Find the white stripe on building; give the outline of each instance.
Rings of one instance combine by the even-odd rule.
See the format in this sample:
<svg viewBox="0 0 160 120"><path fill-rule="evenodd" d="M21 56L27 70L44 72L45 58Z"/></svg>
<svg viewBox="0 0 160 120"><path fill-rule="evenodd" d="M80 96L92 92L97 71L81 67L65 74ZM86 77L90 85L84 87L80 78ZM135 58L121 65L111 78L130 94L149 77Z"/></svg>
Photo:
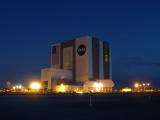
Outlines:
<svg viewBox="0 0 160 120"><path fill-rule="evenodd" d="M92 48L92 39L93 38L89 37L88 42L88 64L89 68L88 71L89 69L88 74L89 72L88 76L89 78L93 78L93 61L92 63L93 59Z"/></svg>

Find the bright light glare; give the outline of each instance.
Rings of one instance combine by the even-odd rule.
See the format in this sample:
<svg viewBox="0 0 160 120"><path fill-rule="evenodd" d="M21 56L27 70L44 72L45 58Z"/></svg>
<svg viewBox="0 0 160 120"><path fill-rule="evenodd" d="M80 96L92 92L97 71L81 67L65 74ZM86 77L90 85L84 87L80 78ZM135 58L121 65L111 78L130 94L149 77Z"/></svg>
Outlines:
<svg viewBox="0 0 160 120"><path fill-rule="evenodd" d="M123 87L122 92L131 92L133 90L130 88L124 88Z"/></svg>
<svg viewBox="0 0 160 120"><path fill-rule="evenodd" d="M16 87L15 86L12 87L15 91Z"/></svg>
<svg viewBox="0 0 160 120"><path fill-rule="evenodd" d="M79 94L83 94L83 92L81 91L76 92Z"/></svg>
<svg viewBox="0 0 160 120"><path fill-rule="evenodd" d="M95 82L94 85L94 87L98 88L102 88L103 86L103 84L101 83Z"/></svg>
<svg viewBox="0 0 160 120"><path fill-rule="evenodd" d="M17 85L13 88L19 89L22 89L22 85Z"/></svg>
<svg viewBox="0 0 160 120"><path fill-rule="evenodd" d="M100 92L103 87L103 84L98 82L95 82L93 87L95 87L96 92Z"/></svg>
<svg viewBox="0 0 160 120"><path fill-rule="evenodd" d="M59 92L65 93L67 89L67 86L62 83L56 87L56 91Z"/></svg>
<svg viewBox="0 0 160 120"><path fill-rule="evenodd" d="M62 92L66 92L66 88L64 84L62 83L60 86L60 91Z"/></svg>
<svg viewBox="0 0 160 120"><path fill-rule="evenodd" d="M41 88L41 84L37 82L34 82L30 84L30 88L33 89L40 89Z"/></svg>
<svg viewBox="0 0 160 120"><path fill-rule="evenodd" d="M147 86L150 86L150 83L147 83Z"/></svg>
<svg viewBox="0 0 160 120"><path fill-rule="evenodd" d="M137 84L136 82L134 85L135 88L138 88L139 86L138 82Z"/></svg>

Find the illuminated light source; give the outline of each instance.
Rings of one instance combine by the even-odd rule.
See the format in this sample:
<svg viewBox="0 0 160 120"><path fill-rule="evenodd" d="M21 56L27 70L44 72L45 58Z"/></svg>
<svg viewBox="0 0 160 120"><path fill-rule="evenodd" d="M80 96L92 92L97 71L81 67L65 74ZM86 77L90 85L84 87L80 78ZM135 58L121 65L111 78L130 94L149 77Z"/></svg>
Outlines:
<svg viewBox="0 0 160 120"><path fill-rule="evenodd" d="M14 86L11 88L14 90L17 88Z"/></svg>
<svg viewBox="0 0 160 120"><path fill-rule="evenodd" d="M56 91L59 92L65 93L67 89L67 86L62 83L56 87Z"/></svg>
<svg viewBox="0 0 160 120"><path fill-rule="evenodd" d="M147 83L147 86L150 86L150 83Z"/></svg>
<svg viewBox="0 0 160 120"><path fill-rule="evenodd" d="M41 88L41 84L38 82L34 82L30 84L30 88L35 90L39 90Z"/></svg>
<svg viewBox="0 0 160 120"><path fill-rule="evenodd" d="M12 90L15 92L22 92L24 88L23 87L23 86L19 84L17 85L12 86Z"/></svg>
<svg viewBox="0 0 160 120"><path fill-rule="evenodd" d="M138 82L137 84L136 82L134 85L135 88L138 88L139 86Z"/></svg>
<svg viewBox="0 0 160 120"><path fill-rule="evenodd" d="M132 92L132 89L130 88L124 88L123 87L122 92Z"/></svg>
<svg viewBox="0 0 160 120"><path fill-rule="evenodd" d="M76 92L79 94L83 94L83 92L81 91Z"/></svg>
<svg viewBox="0 0 160 120"><path fill-rule="evenodd" d="M16 89L22 89L23 86L21 85L15 85L17 86L13 86L14 91Z"/></svg>
<svg viewBox="0 0 160 120"><path fill-rule="evenodd" d="M17 87L20 89L22 89L22 86L20 85Z"/></svg>
<svg viewBox="0 0 160 120"><path fill-rule="evenodd" d="M62 83L60 86L60 91L62 92L66 92L66 88L64 84Z"/></svg>
<svg viewBox="0 0 160 120"><path fill-rule="evenodd" d="M141 85L145 86L147 84L144 83Z"/></svg>
<svg viewBox="0 0 160 120"><path fill-rule="evenodd" d="M94 87L99 88L103 87L103 84L101 83L95 82L94 85Z"/></svg>
<svg viewBox="0 0 160 120"><path fill-rule="evenodd" d="M103 88L103 84L98 82L95 82L93 87L95 88L96 92L100 92L101 88Z"/></svg>

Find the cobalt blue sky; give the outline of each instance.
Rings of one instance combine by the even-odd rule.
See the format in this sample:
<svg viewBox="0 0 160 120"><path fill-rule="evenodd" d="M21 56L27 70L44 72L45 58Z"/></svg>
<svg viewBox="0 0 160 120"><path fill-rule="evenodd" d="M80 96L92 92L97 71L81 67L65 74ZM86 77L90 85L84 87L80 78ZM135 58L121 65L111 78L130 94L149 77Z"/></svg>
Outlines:
<svg viewBox="0 0 160 120"><path fill-rule="evenodd" d="M9 80L13 83L28 83L29 80L34 79L40 79L40 69L50 65L50 47L52 43L70 39L84 35L91 35L96 36L104 40L109 41L112 46L112 55L113 79L117 86L122 85L128 85L135 81L148 81L157 86L160 84L160 21L160 2L152 0L151 1L131 0L57 0L50 0L52 1L44 0L33 1L27 0L18 0L20 1L12 0L10 1L6 0L4 1L0 1L0 42L1 40L0 49L0 86L4 85L5 81Z"/></svg>

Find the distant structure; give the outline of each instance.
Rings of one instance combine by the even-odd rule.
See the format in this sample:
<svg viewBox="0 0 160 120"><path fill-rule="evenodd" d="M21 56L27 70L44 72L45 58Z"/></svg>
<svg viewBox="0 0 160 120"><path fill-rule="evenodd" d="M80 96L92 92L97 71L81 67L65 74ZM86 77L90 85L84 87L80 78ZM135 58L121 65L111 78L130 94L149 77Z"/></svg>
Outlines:
<svg viewBox="0 0 160 120"><path fill-rule="evenodd" d="M11 87L11 82L9 81L6 82L6 86L9 90Z"/></svg>
<svg viewBox="0 0 160 120"><path fill-rule="evenodd" d="M64 42L53 44L51 48L51 67L47 68L41 70L41 80L43 84L43 88L46 90L56 91L63 92L61 91L68 92L74 92L83 91L90 92L88 91L99 92L108 92L112 91L112 86L113 88L114 84L112 80L111 67L111 52L109 43L105 41L103 41L95 37L86 36L82 36L84 37L77 38Z"/></svg>

